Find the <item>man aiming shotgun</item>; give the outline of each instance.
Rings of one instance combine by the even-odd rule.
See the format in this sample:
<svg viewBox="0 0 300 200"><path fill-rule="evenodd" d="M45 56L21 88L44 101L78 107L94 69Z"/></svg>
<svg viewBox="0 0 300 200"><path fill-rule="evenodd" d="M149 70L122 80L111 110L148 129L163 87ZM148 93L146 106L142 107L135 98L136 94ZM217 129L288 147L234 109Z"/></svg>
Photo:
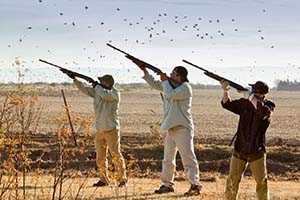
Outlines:
<svg viewBox="0 0 300 200"><path fill-rule="evenodd" d="M248 84L251 86L251 90L246 89L240 85L206 70L185 60L182 61L204 71L204 74L219 81L224 92L221 103L223 108L240 116L237 131L231 143L235 140L233 153L231 158L230 165L229 175L226 182L225 195L225 200L234 200L238 198L239 183L240 183L242 176L248 165L256 182L256 192L259 200L268 200L269 196L266 165L266 146L265 135L270 123L272 114L276 105L271 101L266 99L266 96L269 91L268 85L262 81L258 81L254 84ZM229 94L230 86L238 90L238 92L243 94L243 98L232 100Z"/></svg>
<svg viewBox="0 0 300 200"><path fill-rule="evenodd" d="M133 61L144 73L144 79L153 88L163 92L163 120L160 129L162 131L167 131L164 147L164 158L162 164L162 173L161 177L162 183L160 187L154 192L158 194L174 192L174 178L176 166L176 157L177 151L179 151L190 185L190 189L185 194L185 196L200 195L201 193L201 186L199 180L199 171L197 159L194 150L193 137L194 139L194 126L191 113L192 89L187 78L188 72L185 67L179 66L175 67L169 77L157 68L131 55L108 44L111 47L125 54L127 58ZM148 73L147 69L153 70L155 72L160 76L160 81L155 81L153 77Z"/></svg>
<svg viewBox="0 0 300 200"><path fill-rule="evenodd" d="M97 85L97 84L102 86L103 88L108 89L109 89L109 88L102 84L101 85L101 81L98 76L98 80L100 81L100 83L96 81L90 77L87 76L70 70L57 65L41 59L39 59L39 61L55 67L60 69L59 70L61 71L69 76L70 74L73 78L73 76L85 80L93 85Z"/></svg>
<svg viewBox="0 0 300 200"><path fill-rule="evenodd" d="M114 78L110 75L105 75L101 77L98 77L99 82L95 81L91 78L73 71L61 67L43 60L39 61L49 64L58 68L64 73L68 75L74 82L78 89L88 96L93 98L94 111L95 115L95 127L96 131L95 134L96 162L99 172L100 180L92 186L99 186L97 187L105 186L109 185L110 181L108 177L108 173L107 150L109 150L112 156L112 161L115 167L116 174L115 177L119 183L119 187L126 186L127 182L125 163L122 155L120 149L120 127L118 111L119 106L120 102L120 93L114 86ZM83 83L76 79L76 77L81 78L87 81L93 85L88 87L83 84Z"/></svg>
<svg viewBox="0 0 300 200"><path fill-rule="evenodd" d="M261 81L258 81L254 84L248 84L252 87L251 91L243 91L243 98L232 100L229 94L230 85L228 81L222 80L220 82L221 86L224 91L221 103L223 108L239 115L239 119L234 148L230 163L229 175L226 182L225 195L225 199L230 200L238 198L239 183L244 172L248 164L256 183L256 192L259 200L268 200L269 196L266 165L266 146L265 135L270 123L272 114L276 105L272 101L265 99L266 95L269 91L267 84Z"/></svg>

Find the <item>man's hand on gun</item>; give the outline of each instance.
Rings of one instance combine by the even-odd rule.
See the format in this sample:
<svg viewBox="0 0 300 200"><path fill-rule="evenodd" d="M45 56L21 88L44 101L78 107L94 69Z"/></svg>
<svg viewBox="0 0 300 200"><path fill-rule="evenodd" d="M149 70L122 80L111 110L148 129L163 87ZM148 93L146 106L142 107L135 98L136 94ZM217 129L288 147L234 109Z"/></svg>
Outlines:
<svg viewBox="0 0 300 200"><path fill-rule="evenodd" d="M237 92L242 94L244 96L242 97L250 101L253 99L254 95L251 91L247 90L246 91L242 91L237 89ZM228 91L230 88L229 82L225 80L221 80L220 83L221 86L224 91Z"/></svg>
<svg viewBox="0 0 300 200"><path fill-rule="evenodd" d="M230 88L229 82L225 80L221 80L220 83L221 86L224 91L228 91Z"/></svg>
<svg viewBox="0 0 300 200"><path fill-rule="evenodd" d="M98 83L99 82L92 80L94 81L91 80L87 82L91 83L93 88L95 88Z"/></svg>
<svg viewBox="0 0 300 200"><path fill-rule="evenodd" d="M250 101L253 99L254 95L252 92L247 90L248 91L245 91L237 90L238 93L242 93L243 97L244 98Z"/></svg>
<svg viewBox="0 0 300 200"><path fill-rule="evenodd" d="M71 78L71 79L75 79L76 77L72 71L65 69L64 70L63 68L59 70L61 71ZM89 83L91 83L93 88L95 88L95 86L99 83L96 81L92 80L88 80Z"/></svg>
<svg viewBox="0 0 300 200"><path fill-rule="evenodd" d="M129 59L138 66L145 74L148 73L147 69L144 63L145 62L140 61L140 60L133 57L129 55L125 55L127 56L125 57ZM168 80L168 76L164 73L158 73L156 74L161 76L160 77L161 81Z"/></svg>
<svg viewBox="0 0 300 200"><path fill-rule="evenodd" d="M75 75L70 71L65 69L60 69L60 71L61 71L67 75L72 79L75 79Z"/></svg>
<svg viewBox="0 0 300 200"><path fill-rule="evenodd" d="M159 74L160 76L160 80L163 81L168 80L168 75L167 77L166 73Z"/></svg>
<svg viewBox="0 0 300 200"><path fill-rule="evenodd" d="M124 56L129 59L134 63L143 71L144 71L145 74L147 71L146 67L143 62L140 61L140 60L133 57L129 55Z"/></svg>

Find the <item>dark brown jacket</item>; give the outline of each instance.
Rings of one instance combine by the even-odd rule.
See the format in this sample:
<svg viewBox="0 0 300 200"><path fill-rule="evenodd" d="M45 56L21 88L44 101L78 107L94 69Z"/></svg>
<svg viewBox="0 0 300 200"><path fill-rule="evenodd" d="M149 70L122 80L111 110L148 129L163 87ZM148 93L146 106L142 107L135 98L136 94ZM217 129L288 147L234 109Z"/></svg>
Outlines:
<svg viewBox="0 0 300 200"><path fill-rule="evenodd" d="M276 104L268 100L260 101L257 104L257 110L250 101L243 98L236 100L229 100L225 103L221 102L222 106L226 109L240 116L237 131L237 135L234 146L235 151L244 155L249 156L257 154L258 152L265 151L265 134L270 122L271 117L271 113Z"/></svg>

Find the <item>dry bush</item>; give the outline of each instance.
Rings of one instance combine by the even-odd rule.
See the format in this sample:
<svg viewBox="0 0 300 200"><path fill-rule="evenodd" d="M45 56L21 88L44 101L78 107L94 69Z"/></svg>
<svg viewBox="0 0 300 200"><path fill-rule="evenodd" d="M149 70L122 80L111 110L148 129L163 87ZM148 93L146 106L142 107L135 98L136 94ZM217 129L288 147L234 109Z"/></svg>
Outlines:
<svg viewBox="0 0 300 200"><path fill-rule="evenodd" d="M28 139L29 135L36 132L41 114L42 108L41 104L38 103L38 98L35 94L31 92L31 89L26 87L20 82L19 82L15 91L7 91L4 97L0 99L0 151L3 152L3 157L1 157L0 186L0 198L4 198L7 196L11 197L12 196L17 199L21 197L18 190L19 184L19 174L21 171L22 181L22 198L25 199L26 193L25 187L26 185L26 175L29 169L30 160L28 158L30 152L27 148L29 142ZM19 70L19 78L24 77ZM14 194L11 193L15 190Z"/></svg>
<svg viewBox="0 0 300 200"><path fill-rule="evenodd" d="M39 179L40 171L39 165L43 162L42 158L45 152L42 152L39 158L34 161L29 158L31 152L29 148L31 143L30 136L37 133L43 106L38 102L38 97L30 87L21 83L25 74L22 68L17 68L18 78L18 84L11 90L6 90L5 96L0 97L0 150L2 153L0 157L1 164L0 167L0 199L27 199L32 196L35 200L36 194L36 189L33 195L26 192L26 188L27 184L26 180L28 173L33 172L36 179L35 188L37 188ZM71 172L65 173L66 167L70 161L75 159L76 155L84 154L84 148L88 144L85 142L80 143L81 148L77 149L72 148L69 139L71 135L70 130L67 126L66 117L62 117L58 122L59 126L55 132L57 135L57 146L59 150L59 155L58 164L54 171L54 179L52 199L56 198L55 193L57 186L59 187L58 199L63 199L72 185L63 193L63 184L66 179L74 177L75 172ZM91 118L83 119L76 116L74 122L76 131L89 130L91 125ZM88 176L83 183L82 183L73 199L78 198ZM91 133L89 131L85 131L86 135ZM32 163L35 169L31 170ZM20 186L22 190L22 194L20 194Z"/></svg>
<svg viewBox="0 0 300 200"><path fill-rule="evenodd" d="M52 199L63 199L69 194L68 198L76 199L81 198L80 193L84 188L89 177L91 173L91 168L87 173L83 181L78 185L80 185L77 189L72 188L73 182L82 178L82 174L78 173L78 169L68 170L69 165L72 161L76 161L78 156L85 154L90 144L85 140L78 140L77 135L73 134L79 133L83 134L83 137L91 137L91 132L92 116L85 119L72 113L69 120L68 115L64 114L61 116L56 118L55 121L57 127L53 129L56 134L56 138L57 140L55 145L58 149L59 154L57 160L57 164L52 175L53 175L53 186ZM64 106L67 112L71 111L71 106ZM72 130L74 126L74 133ZM72 122L69 121L73 118ZM69 126L71 122L72 126ZM71 179L72 181L67 181Z"/></svg>

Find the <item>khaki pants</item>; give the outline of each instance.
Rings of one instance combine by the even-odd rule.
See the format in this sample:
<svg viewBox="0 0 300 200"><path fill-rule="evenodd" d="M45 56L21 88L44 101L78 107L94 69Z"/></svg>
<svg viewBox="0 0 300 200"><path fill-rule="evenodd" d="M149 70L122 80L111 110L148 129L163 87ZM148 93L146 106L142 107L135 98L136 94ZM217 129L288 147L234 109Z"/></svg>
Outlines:
<svg viewBox="0 0 300 200"><path fill-rule="evenodd" d="M176 162L175 158L178 150L179 151L183 164L185 170L187 174L188 179L191 184L200 185L199 180L199 172L198 163L194 152L193 137L193 130L191 130L182 126L176 126L176 127L169 129L166 136L165 140L164 149L164 159L162 165L162 176L161 176L163 184L167 186L174 186L174 178L176 166Z"/></svg>
<svg viewBox="0 0 300 200"><path fill-rule="evenodd" d="M126 179L126 169L124 160L122 155L120 151L120 134L118 129L112 129L114 130L106 131L100 131L96 132L95 137L96 159L96 163L99 170L100 176L100 180L104 182L109 183L108 172L108 167L107 154L108 148L110 152L112 157L112 162L115 168L116 175L115 173L114 177L119 181L123 179Z"/></svg>
<svg viewBox="0 0 300 200"><path fill-rule="evenodd" d="M250 162L249 163L245 161L232 156L230 164L230 170L228 178L226 184L225 195L225 199L230 200L234 200L238 199L238 195L239 184L241 180L241 178L248 164L249 164L250 169L254 178L256 182L256 190L257 196L259 200L268 200L269 198L268 185L267 179L266 160L266 154L264 154L264 156L257 160Z"/></svg>

